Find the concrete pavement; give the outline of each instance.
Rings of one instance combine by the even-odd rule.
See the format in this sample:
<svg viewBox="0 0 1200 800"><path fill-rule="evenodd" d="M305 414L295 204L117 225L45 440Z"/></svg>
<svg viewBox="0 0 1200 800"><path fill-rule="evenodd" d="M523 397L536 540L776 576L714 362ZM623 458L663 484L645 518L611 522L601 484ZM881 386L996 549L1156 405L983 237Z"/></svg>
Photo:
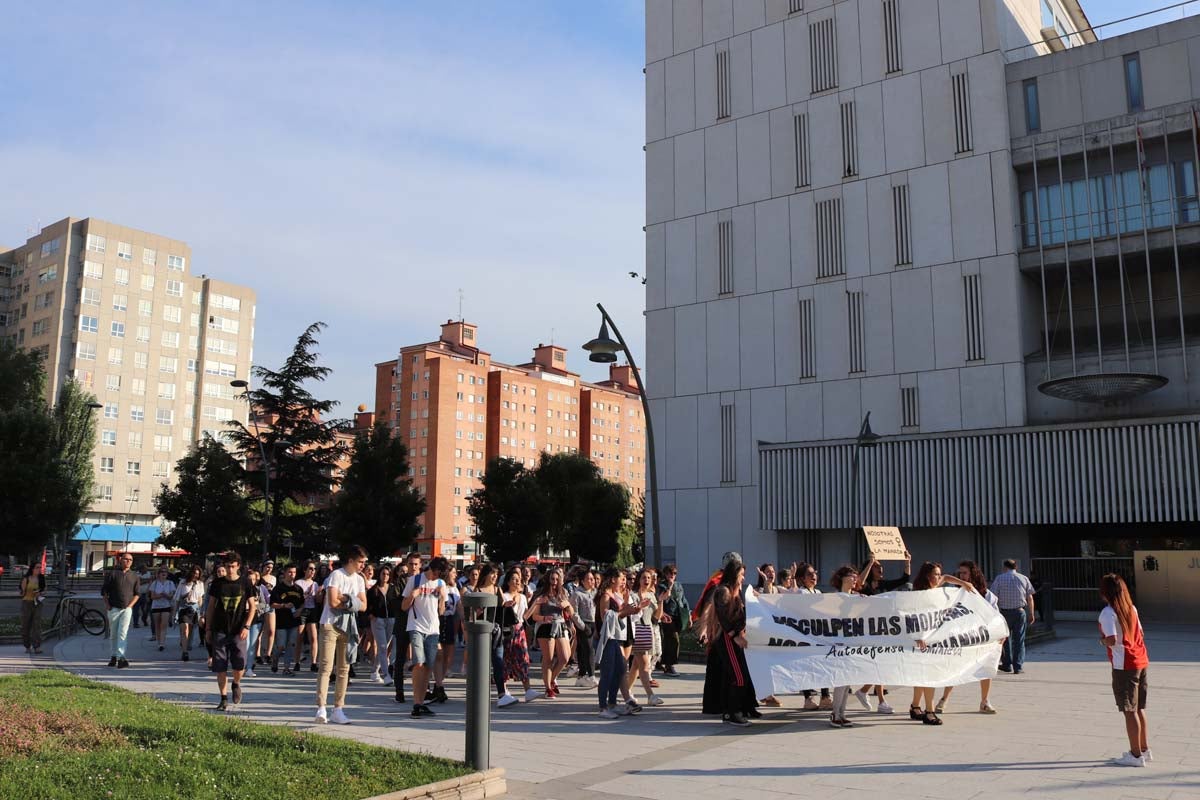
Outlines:
<svg viewBox="0 0 1200 800"><path fill-rule="evenodd" d="M1200 626L1150 625L1148 641L1152 656L1150 718L1154 764L1145 769L1118 768L1107 762L1126 748L1121 717L1113 708L1108 668L1092 624L1067 623L1059 628L1059 638L1032 648L1024 676L998 675L991 696L1000 713L990 717L975 713L979 694L973 685L957 689L941 727L922 726L899 713L890 718L851 709L854 729L829 728L825 715L798 713L799 698L785 696L783 710L766 710L766 717L746 731L732 729L698 714L703 677L700 667L686 666L680 679L662 679L663 708L647 708L640 716L608 722L595 717L595 691L566 688L561 699L536 701L493 714L492 765L507 768L511 796L534 798L644 798L654 800L834 794L844 790L878 793L890 800L931 797L1159 798L1165 800L1200 800ZM315 675L307 671L290 679L267 671L245 682L245 700L238 714L253 719L408 750L462 758L464 683L449 680L450 703L435 707L439 716L415 721L393 701L392 689L358 679L350 689L347 708L352 726L313 726ZM108 669L106 642L84 634L56 644L53 655L31 660L12 647L0 651L0 672L50 665L203 709L215 704L215 681L205 672L203 659L180 663L174 642L161 655L140 630L131 631L129 670ZM909 690L896 687L889 698L901 713L907 705Z"/></svg>

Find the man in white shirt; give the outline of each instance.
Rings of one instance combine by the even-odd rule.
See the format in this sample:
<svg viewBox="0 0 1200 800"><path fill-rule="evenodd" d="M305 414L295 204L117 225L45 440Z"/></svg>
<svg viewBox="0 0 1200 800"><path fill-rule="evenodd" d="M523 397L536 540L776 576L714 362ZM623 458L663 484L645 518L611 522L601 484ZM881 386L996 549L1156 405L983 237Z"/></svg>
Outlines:
<svg viewBox="0 0 1200 800"><path fill-rule="evenodd" d="M408 614L407 631L414 661L412 678L413 684L413 702L412 717L431 716L435 714L425 702L430 674L438 656L440 629L440 618L445 611L448 589L444 578L450 565L446 558L439 556L431 559L425 571L410 578L403 592L402 609Z"/></svg>
<svg viewBox="0 0 1200 800"><path fill-rule="evenodd" d="M343 556L341 567L330 574L324 583L325 599L319 622L320 656L316 697L317 707L315 721L319 723L351 724L343 709L349 673L347 650L351 634L356 632L356 613L366 610L366 585L360 572L367 559L367 552L359 545L351 545ZM337 669L333 713L328 715L325 708L331 674L335 665Z"/></svg>

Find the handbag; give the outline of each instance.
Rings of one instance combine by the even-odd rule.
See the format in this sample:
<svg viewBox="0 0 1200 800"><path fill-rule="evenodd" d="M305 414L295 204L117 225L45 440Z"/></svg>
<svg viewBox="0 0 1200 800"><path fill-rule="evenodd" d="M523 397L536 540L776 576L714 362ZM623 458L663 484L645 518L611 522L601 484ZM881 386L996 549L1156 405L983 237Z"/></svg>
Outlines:
<svg viewBox="0 0 1200 800"><path fill-rule="evenodd" d="M638 651L650 651L653 646L653 632L650 625L638 623L635 627L633 648Z"/></svg>

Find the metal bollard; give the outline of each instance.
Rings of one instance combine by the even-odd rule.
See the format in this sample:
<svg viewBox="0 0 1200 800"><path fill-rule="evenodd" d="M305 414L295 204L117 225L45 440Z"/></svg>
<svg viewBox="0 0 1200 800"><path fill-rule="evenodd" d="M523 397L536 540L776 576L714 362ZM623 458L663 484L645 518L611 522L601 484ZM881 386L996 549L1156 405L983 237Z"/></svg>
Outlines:
<svg viewBox="0 0 1200 800"><path fill-rule="evenodd" d="M474 770L485 770L489 768L490 724L490 695L492 648L492 635L498 603L497 594L469 592L462 595L468 651L465 762Z"/></svg>

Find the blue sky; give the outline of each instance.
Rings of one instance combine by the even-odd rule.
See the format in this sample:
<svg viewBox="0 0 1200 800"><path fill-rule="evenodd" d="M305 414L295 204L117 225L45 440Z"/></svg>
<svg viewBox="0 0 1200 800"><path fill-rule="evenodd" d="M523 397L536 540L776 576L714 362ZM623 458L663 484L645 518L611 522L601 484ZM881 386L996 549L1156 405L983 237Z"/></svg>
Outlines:
<svg viewBox="0 0 1200 800"><path fill-rule="evenodd" d="M94 216L185 240L193 247L192 270L256 287L259 298L255 361L276 366L308 321L325 320L322 354L335 371L323 393L342 402L345 416L360 402L373 404L373 363L393 357L400 345L436 337L439 323L457 314L459 288L465 290L464 316L480 325L480 344L500 360L525 360L534 344L551 339L570 347L569 365L600 378L577 347L599 327L594 302L604 302L639 355L643 352L643 287L626 273L643 270L643 0L504 2L127 2L38 4L4 1L8 69L0 83L0 172L15 191L0 192L0 243L20 244L33 226L68 216ZM1094 25L1164 4L1130 0L1084 0ZM1135 23L1138 28L1179 16L1176 11Z"/></svg>

